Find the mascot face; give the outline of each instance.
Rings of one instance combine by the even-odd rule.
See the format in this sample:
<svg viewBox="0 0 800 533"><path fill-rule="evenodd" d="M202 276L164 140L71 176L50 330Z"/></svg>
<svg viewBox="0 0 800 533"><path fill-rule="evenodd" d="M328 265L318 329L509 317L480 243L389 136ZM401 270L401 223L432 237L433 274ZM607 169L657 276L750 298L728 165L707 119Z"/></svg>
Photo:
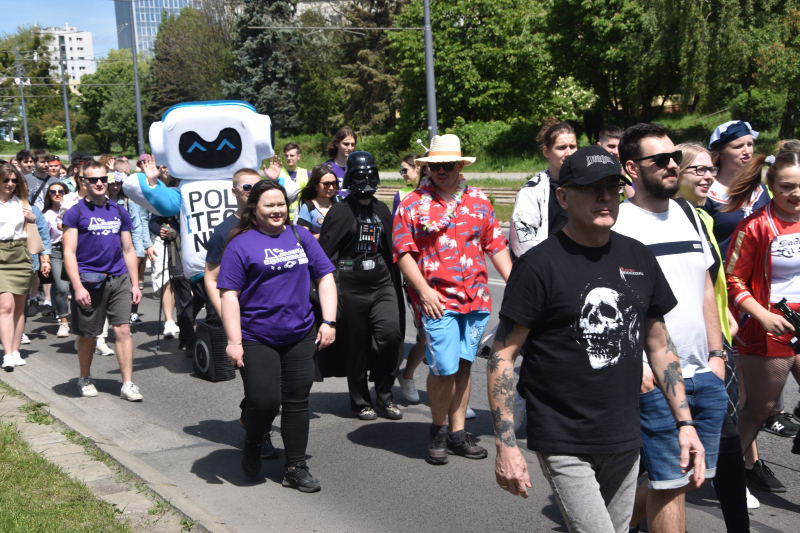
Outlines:
<svg viewBox="0 0 800 533"><path fill-rule="evenodd" d="M371 155L367 152L361 151L357 151L350 154L347 159L347 164L346 173L343 179L342 188L349 189L351 194L357 199L364 199L371 198L375 193L380 182L379 177L378 170Z"/></svg>
<svg viewBox="0 0 800 533"><path fill-rule="evenodd" d="M161 121L153 124L150 129L150 142L157 164L167 166L174 177L187 180L230 179L237 170L244 168L257 169L262 161L273 154L271 138L272 132L269 116L258 114L253 106L244 102L234 101L209 101L178 104L165 112Z"/></svg>

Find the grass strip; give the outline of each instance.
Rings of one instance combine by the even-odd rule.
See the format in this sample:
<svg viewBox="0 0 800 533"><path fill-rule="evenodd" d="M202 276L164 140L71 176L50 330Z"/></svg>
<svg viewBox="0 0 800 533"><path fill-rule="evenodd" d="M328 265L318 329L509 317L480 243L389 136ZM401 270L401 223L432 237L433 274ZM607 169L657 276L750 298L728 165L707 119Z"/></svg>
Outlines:
<svg viewBox="0 0 800 533"><path fill-rule="evenodd" d="M53 532L130 532L129 528L118 520L116 515L121 511L114 506L96 498L84 484L73 479L60 468L33 451L13 423L0 423L0 531L8 533Z"/></svg>

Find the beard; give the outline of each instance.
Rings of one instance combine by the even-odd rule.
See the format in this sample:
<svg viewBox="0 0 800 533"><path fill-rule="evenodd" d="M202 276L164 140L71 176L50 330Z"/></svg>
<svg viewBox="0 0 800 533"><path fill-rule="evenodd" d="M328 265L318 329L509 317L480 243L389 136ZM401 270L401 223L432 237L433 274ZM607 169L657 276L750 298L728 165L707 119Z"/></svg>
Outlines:
<svg viewBox="0 0 800 533"><path fill-rule="evenodd" d="M677 178L678 174L677 170L665 170L663 175L659 176L646 171L641 167L643 174L642 184L647 192L652 196L659 199L669 199L675 196L679 190L680 186ZM676 178L674 185L669 185L663 180L668 177L672 177Z"/></svg>

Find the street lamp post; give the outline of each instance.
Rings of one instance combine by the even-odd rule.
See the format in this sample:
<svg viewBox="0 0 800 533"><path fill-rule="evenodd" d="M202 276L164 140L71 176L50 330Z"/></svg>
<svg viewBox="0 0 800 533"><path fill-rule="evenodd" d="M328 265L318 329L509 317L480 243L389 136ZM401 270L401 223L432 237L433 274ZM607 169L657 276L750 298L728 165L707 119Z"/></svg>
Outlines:
<svg viewBox="0 0 800 533"><path fill-rule="evenodd" d="M22 76L21 63L18 51L13 51L17 62L17 74L19 81L22 115L23 121L25 149L29 151L30 149L29 135L28 130L26 104L24 94L24 81Z"/></svg>
<svg viewBox="0 0 800 533"><path fill-rule="evenodd" d="M137 48L135 31L133 3L131 0L130 5L130 14L131 20L130 25L134 75L134 83L136 107L137 128L138 142L138 155L144 154L144 141L140 90L137 57Z"/></svg>
<svg viewBox="0 0 800 533"><path fill-rule="evenodd" d="M428 114L428 124L429 142L438 132L438 125L435 88L435 82L432 39L432 29L430 15L430 0L424 0L424 40L425 54L426 76L426 90Z"/></svg>
<svg viewBox="0 0 800 533"><path fill-rule="evenodd" d="M71 126L70 122L68 100L67 91L65 58L63 56L59 62L61 71L62 89L65 118L67 141L68 157L68 161L72 161L72 147Z"/></svg>

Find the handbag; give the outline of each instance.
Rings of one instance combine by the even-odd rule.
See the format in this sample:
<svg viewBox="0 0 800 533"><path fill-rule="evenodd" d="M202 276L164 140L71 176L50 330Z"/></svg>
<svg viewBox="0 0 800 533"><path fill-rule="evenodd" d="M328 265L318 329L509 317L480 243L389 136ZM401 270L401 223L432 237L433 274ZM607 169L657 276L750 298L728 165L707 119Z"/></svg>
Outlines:
<svg viewBox="0 0 800 533"><path fill-rule="evenodd" d="M313 278L310 278L310 287L309 298L315 317L315 323L320 324L323 319L318 284ZM308 254L306 248L299 236L294 225L290 225L295 237L308 258ZM338 289L338 282L337 284L337 297L338 301L336 322L340 321L341 314L342 310L341 299Z"/></svg>
<svg viewBox="0 0 800 533"><path fill-rule="evenodd" d="M26 220L24 223L25 230L27 235L27 247L30 254L33 255L39 254L45 251L45 248L37 227L35 223L30 223ZM30 204L26 201L23 201L23 206L30 208Z"/></svg>

